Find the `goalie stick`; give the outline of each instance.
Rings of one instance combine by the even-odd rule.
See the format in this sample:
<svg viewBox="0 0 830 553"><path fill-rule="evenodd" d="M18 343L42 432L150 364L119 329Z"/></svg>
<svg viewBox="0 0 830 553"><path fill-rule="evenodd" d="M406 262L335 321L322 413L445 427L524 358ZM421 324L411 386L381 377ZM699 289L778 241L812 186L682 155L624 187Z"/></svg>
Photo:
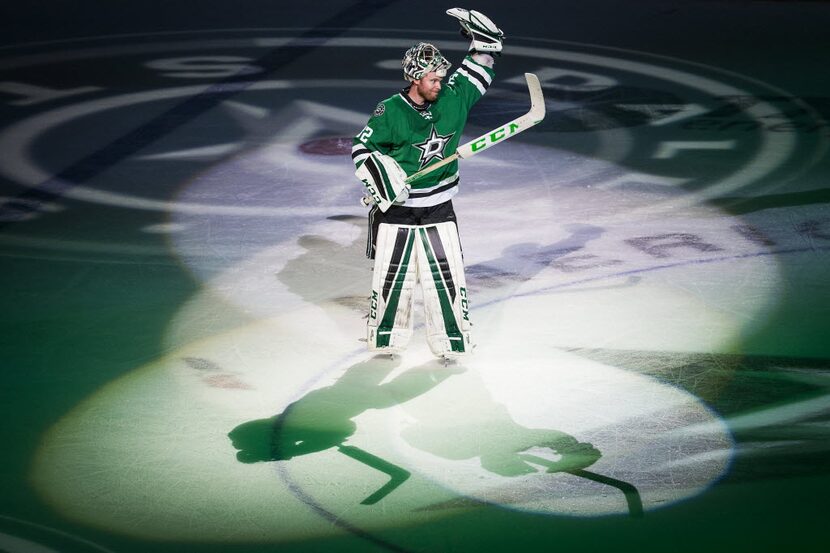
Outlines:
<svg viewBox="0 0 830 553"><path fill-rule="evenodd" d="M544 119L546 110L543 93L538 77L532 73L525 73L526 79L531 101L531 108L527 113L473 140L459 146L454 154L409 176L405 182L410 183L439 168L458 159L467 159L495 145L504 141L529 128L538 124ZM365 195L362 199L363 204L367 206L372 203L372 199Z"/></svg>

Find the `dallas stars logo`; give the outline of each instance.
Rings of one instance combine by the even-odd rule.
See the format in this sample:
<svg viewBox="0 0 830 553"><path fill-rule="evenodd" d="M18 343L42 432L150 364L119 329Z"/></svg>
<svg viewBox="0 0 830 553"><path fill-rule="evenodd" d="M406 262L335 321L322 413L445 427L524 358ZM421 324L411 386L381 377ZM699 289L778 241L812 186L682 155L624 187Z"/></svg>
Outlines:
<svg viewBox="0 0 830 553"><path fill-rule="evenodd" d="M420 168L424 168L432 159L444 160L444 149L455 133L451 133L447 135L439 135L436 131L434 124L431 127L430 134L424 142L412 145L421 150L420 161Z"/></svg>

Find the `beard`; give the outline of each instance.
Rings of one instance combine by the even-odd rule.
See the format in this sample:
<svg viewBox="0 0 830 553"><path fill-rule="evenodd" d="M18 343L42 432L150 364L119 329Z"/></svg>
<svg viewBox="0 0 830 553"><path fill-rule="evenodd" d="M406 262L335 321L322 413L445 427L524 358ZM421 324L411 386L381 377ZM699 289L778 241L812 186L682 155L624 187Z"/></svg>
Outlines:
<svg viewBox="0 0 830 553"><path fill-rule="evenodd" d="M425 86L421 86L417 86L417 90L421 97L430 102L434 102L437 98L440 90L439 91L435 91L432 89Z"/></svg>

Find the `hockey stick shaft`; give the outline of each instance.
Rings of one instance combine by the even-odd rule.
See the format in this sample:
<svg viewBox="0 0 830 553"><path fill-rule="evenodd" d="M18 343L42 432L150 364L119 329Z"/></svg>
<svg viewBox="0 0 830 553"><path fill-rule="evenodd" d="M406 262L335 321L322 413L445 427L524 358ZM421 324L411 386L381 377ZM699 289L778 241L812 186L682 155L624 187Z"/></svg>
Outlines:
<svg viewBox="0 0 830 553"><path fill-rule="evenodd" d="M410 184L416 180L460 158L459 154L456 152L446 158L423 169L407 177L405 183Z"/></svg>
<svg viewBox="0 0 830 553"><path fill-rule="evenodd" d="M530 73L525 74L531 101L531 108L529 112L458 147L456 153L439 162L429 166L409 176L405 182L410 183L432 172L457 159L467 159L536 125L544 119L545 113L545 106L543 93L537 75Z"/></svg>
<svg viewBox="0 0 830 553"><path fill-rule="evenodd" d="M532 73L525 73L526 79L531 101L531 108L527 113L458 147L455 153L442 160L427 167L407 177L405 182L409 184L438 169L458 159L467 159L536 125L544 119L546 109L541 85L537 76ZM372 198L363 197L363 203L368 206Z"/></svg>

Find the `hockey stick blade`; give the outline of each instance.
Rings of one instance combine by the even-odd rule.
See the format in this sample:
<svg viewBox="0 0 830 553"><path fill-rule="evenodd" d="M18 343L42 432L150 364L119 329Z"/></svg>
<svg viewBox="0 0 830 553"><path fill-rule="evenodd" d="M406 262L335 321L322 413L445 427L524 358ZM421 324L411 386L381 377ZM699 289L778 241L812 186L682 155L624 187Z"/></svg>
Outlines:
<svg viewBox="0 0 830 553"><path fill-rule="evenodd" d="M545 117L546 109L544 97L540 82L537 76L532 73L525 73L531 104L530 110L525 114L473 140L459 146L454 154L411 175L404 181L408 184L458 159L467 159L540 123ZM370 205L373 201L365 195L362 199L363 205Z"/></svg>

